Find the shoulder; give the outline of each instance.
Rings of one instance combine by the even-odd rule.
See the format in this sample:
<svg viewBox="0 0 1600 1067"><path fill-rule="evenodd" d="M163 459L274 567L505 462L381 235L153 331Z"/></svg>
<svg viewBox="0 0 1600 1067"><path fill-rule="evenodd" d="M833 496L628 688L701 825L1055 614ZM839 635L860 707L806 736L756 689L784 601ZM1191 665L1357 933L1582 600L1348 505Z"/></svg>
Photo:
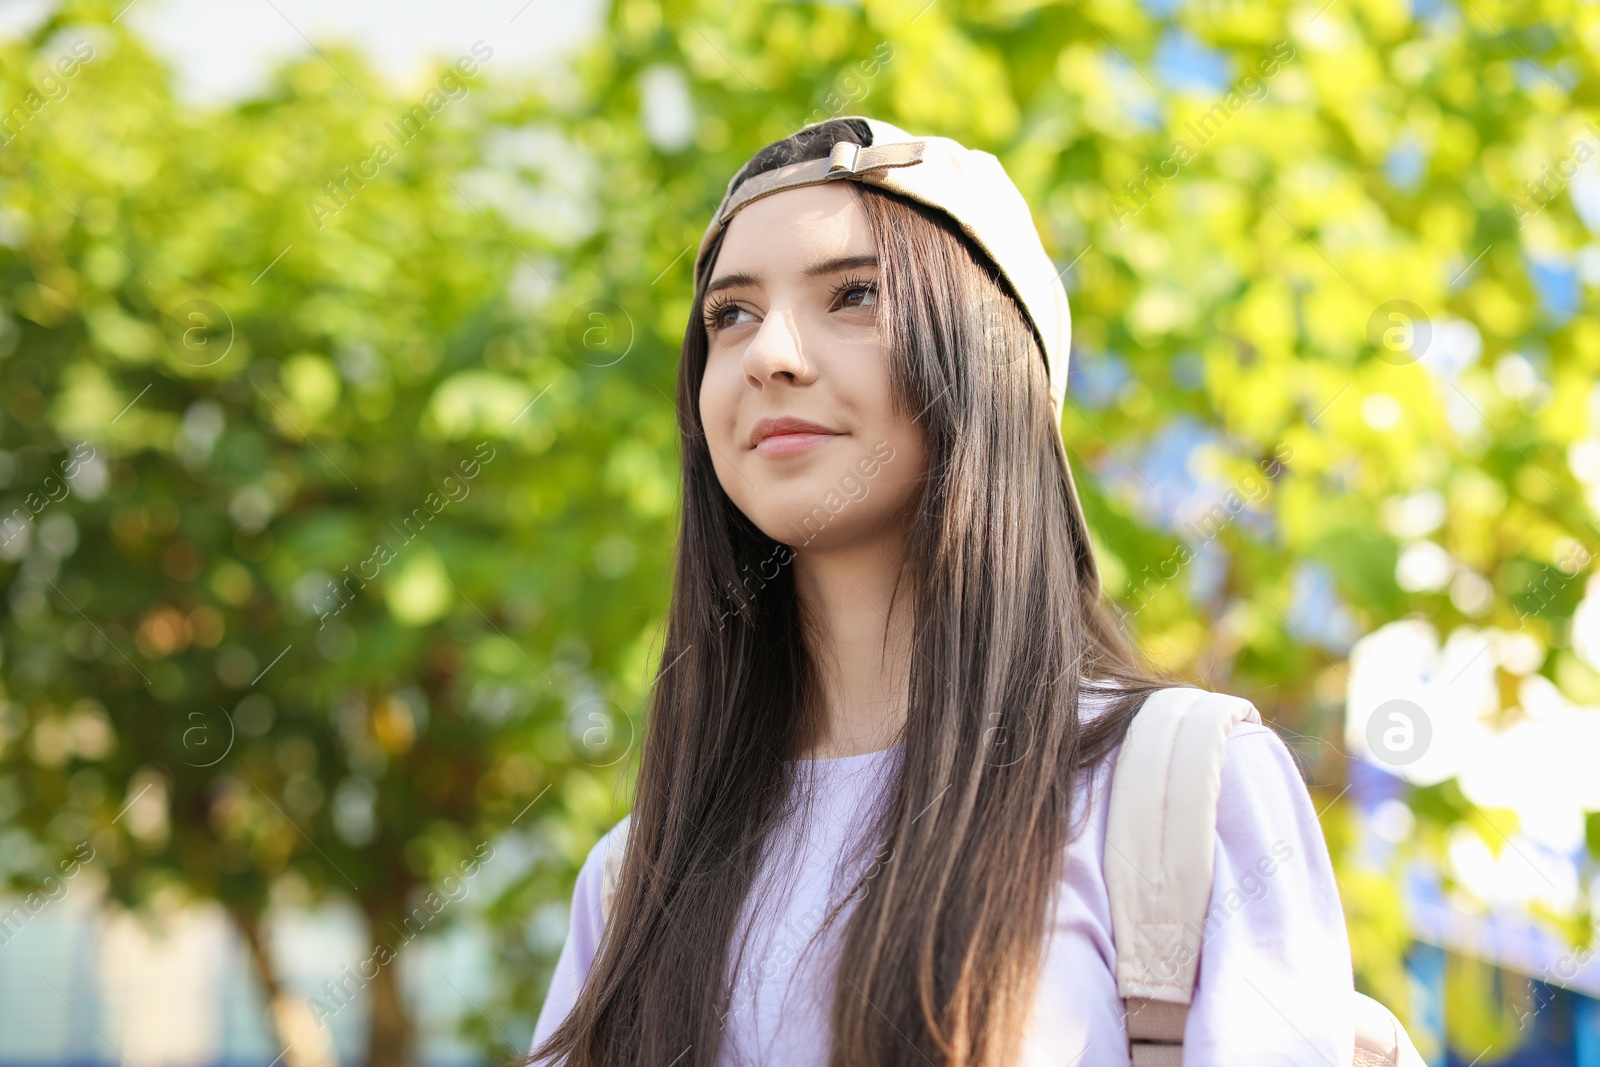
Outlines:
<svg viewBox="0 0 1600 1067"><path fill-rule="evenodd" d="M1305 777L1293 754L1277 731L1265 724L1248 720L1235 723L1228 736L1222 770L1221 794L1224 799L1235 794L1246 794L1258 800L1267 801L1276 796L1296 800L1303 798L1309 806L1310 798Z"/></svg>
<svg viewBox="0 0 1600 1067"><path fill-rule="evenodd" d="M586 863L597 860L601 862L611 850L625 847L631 820L631 813L624 816L605 833L598 840L589 853Z"/></svg>
<svg viewBox="0 0 1600 1067"><path fill-rule="evenodd" d="M535 1027L534 1047L545 1040L574 1004L599 946L605 923L602 899L605 866L608 854L626 836L629 817L624 817L591 847L580 869L572 895L568 931Z"/></svg>
<svg viewBox="0 0 1600 1067"><path fill-rule="evenodd" d="M1166 770L1205 751L1241 765L1293 761L1274 730L1262 723L1260 713L1248 698L1188 685L1175 685L1143 692L1139 705L1127 721L1127 732L1108 749L1103 762L1113 767L1128 757L1147 763L1150 771ZM1079 723L1086 724L1105 714L1119 697L1121 685L1102 681L1093 689L1084 689L1079 702Z"/></svg>
<svg viewBox="0 0 1600 1067"><path fill-rule="evenodd" d="M1280 757L1293 764L1292 756L1276 730L1263 722L1245 719L1234 724L1228 738L1231 759L1235 750L1239 753L1237 757L1244 760L1276 759ZM1222 694L1207 694L1231 700L1243 699Z"/></svg>
<svg viewBox="0 0 1600 1067"><path fill-rule="evenodd" d="M631 816L625 816L591 846L581 866L573 889L572 902L573 922L575 927L582 926L597 939L605 920L605 898L616 877L615 870L620 867L621 852L625 846Z"/></svg>
<svg viewBox="0 0 1600 1067"><path fill-rule="evenodd" d="M1221 770L1216 813L1216 860L1213 908L1220 893L1245 892L1248 898L1263 891L1256 883L1261 877L1293 887L1278 893L1280 908L1257 908L1261 921L1274 920L1290 931L1317 926L1341 945L1344 932L1337 880L1317 809L1299 764L1282 738L1270 726L1257 722L1238 722L1229 734ZM1319 941L1312 935L1306 944Z"/></svg>
<svg viewBox="0 0 1600 1067"><path fill-rule="evenodd" d="M603 919L620 878L622 862L631 826L631 813L623 818L597 842L587 862L593 862L598 858L600 869L600 904Z"/></svg>
<svg viewBox="0 0 1600 1067"><path fill-rule="evenodd" d="M1186 839L1214 830L1222 846L1267 833L1269 842L1292 830L1297 837L1321 836L1309 791L1294 756L1275 730L1261 722L1259 711L1245 698L1193 687L1175 687L1152 693L1131 722L1127 735L1108 755L1110 774L1108 831L1121 843L1152 825L1184 830Z"/></svg>
<svg viewBox="0 0 1600 1067"><path fill-rule="evenodd" d="M626 846L631 820L631 813L622 818L597 840L586 856L580 875L581 882L586 874L594 881L597 893L604 877L615 878L614 870L620 867L621 855Z"/></svg>
<svg viewBox="0 0 1600 1067"><path fill-rule="evenodd" d="M1230 815L1246 813L1292 815L1299 821L1309 814L1315 822L1306 780L1291 750L1273 727L1261 721L1259 710L1248 699L1230 694L1202 689L1188 714L1225 731L1225 743L1222 747L1218 799L1218 831L1225 835L1231 828Z"/></svg>
<svg viewBox="0 0 1600 1067"><path fill-rule="evenodd" d="M1336 875L1312 797L1292 752L1274 729L1258 722L1240 722L1229 732L1217 801L1213 881L1201 931L1198 980L1188 1024L1184 1060L1193 1054L1197 1062L1283 1062L1286 1050L1295 1050L1295 1063L1347 1062L1355 1034L1349 1011L1353 989L1348 937Z"/></svg>

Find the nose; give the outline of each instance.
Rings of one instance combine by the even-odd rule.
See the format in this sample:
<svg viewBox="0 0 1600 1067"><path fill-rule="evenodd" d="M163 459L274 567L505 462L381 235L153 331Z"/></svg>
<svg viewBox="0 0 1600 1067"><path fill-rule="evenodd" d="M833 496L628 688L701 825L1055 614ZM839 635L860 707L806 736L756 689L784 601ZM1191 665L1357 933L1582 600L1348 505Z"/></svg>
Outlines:
<svg viewBox="0 0 1600 1067"><path fill-rule="evenodd" d="M774 306L769 309L756 334L745 348L743 359L747 381L757 389L764 389L768 383L782 379L791 385L806 384L814 378L814 370L804 355L801 330L795 312Z"/></svg>

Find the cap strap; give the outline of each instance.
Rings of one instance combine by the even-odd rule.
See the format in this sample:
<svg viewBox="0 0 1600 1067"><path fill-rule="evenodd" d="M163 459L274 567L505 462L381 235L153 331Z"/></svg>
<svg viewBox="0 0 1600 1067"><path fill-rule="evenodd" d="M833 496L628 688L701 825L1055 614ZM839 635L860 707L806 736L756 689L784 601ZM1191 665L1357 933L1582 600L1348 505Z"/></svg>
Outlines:
<svg viewBox="0 0 1600 1067"><path fill-rule="evenodd" d="M735 213L751 201L788 189L816 184L843 177L856 177L867 171L888 167L900 167L920 163L926 146L921 140L866 146L844 141L836 142L828 157L803 161L765 172L743 183L737 194L725 202L716 219L716 226L720 227Z"/></svg>

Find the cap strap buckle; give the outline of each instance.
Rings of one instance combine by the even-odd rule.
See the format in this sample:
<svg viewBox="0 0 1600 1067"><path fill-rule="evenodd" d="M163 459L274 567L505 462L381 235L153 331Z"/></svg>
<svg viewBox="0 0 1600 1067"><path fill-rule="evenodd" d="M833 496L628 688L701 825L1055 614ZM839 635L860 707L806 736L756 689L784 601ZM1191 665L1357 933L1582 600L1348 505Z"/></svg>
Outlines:
<svg viewBox="0 0 1600 1067"><path fill-rule="evenodd" d="M904 167L921 163L928 147L924 140L862 147L852 142L835 142L827 159L818 158L787 165L761 174L745 182L736 193L726 197L706 237L706 241L741 208L752 201L788 189L817 184L843 177L864 180L867 172L887 168Z"/></svg>
<svg viewBox="0 0 1600 1067"><path fill-rule="evenodd" d="M840 141L834 144L830 153L826 175L830 177L842 172L852 174L856 172L862 146L853 142L845 141Z"/></svg>

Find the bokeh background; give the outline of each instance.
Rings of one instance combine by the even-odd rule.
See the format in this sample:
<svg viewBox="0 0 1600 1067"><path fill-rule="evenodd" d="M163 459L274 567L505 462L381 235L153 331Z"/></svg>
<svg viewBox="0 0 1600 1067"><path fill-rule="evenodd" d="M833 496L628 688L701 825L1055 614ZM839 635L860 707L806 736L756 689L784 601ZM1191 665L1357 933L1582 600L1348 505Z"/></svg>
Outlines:
<svg viewBox="0 0 1600 1067"><path fill-rule="evenodd" d="M1027 196L1074 303L1073 375L1063 424L1109 591L1154 660L1203 686L1250 697L1300 758L1336 862L1360 983L1402 1015L1431 1064L1600 1064L1594 873L1600 842L1600 390L1600 4L1487 0L867 0L832 4L720 0L483 0L455 5L287 0L7 0L0 16L0 1064L487 1064L526 1050L582 856L626 810L644 699L657 669L678 498L673 380L690 301L692 249L734 169L759 146L829 115L865 113L995 152Z"/></svg>

